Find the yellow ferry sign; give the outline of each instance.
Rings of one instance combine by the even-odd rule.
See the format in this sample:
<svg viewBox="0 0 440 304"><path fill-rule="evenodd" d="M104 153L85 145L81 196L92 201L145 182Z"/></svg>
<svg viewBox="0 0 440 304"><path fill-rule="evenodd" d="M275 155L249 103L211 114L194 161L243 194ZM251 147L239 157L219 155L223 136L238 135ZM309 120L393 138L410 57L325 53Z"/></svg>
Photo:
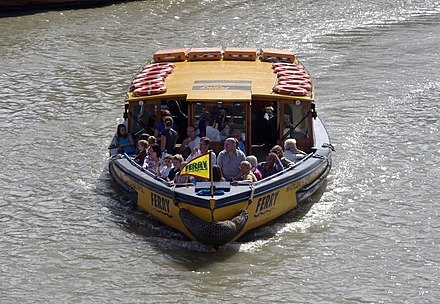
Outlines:
<svg viewBox="0 0 440 304"><path fill-rule="evenodd" d="M196 177L198 177L209 180L210 178L210 171L211 163L210 156L211 158L211 154L208 150L208 153L202 155L192 160L186 164L183 168L180 173L181 177L183 175L188 175Z"/></svg>

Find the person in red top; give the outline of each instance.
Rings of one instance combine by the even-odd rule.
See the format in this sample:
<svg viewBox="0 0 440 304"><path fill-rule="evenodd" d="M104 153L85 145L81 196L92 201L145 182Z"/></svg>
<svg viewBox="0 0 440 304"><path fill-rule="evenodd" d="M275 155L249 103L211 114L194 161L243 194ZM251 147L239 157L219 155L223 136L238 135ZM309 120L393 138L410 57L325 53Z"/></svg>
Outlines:
<svg viewBox="0 0 440 304"><path fill-rule="evenodd" d="M251 171L255 176L258 179L256 180L260 180L262 179L262 175L258 168L257 167L258 161L255 155L250 155L246 157L246 161L247 161L251 164L252 168Z"/></svg>

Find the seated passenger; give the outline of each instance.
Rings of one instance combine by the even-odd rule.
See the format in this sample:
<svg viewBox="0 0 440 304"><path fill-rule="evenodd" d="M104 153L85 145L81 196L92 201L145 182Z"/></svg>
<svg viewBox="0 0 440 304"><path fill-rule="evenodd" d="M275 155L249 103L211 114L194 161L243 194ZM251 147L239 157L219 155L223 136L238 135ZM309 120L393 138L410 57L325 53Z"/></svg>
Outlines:
<svg viewBox="0 0 440 304"><path fill-rule="evenodd" d="M303 157L307 155L304 151L298 149L296 145L296 140L292 138L285 140L284 147L284 153L283 153L286 158L295 163L302 159Z"/></svg>
<svg viewBox="0 0 440 304"><path fill-rule="evenodd" d="M148 138L152 135L150 135L147 133L143 133L139 136L139 140L148 140Z"/></svg>
<svg viewBox="0 0 440 304"><path fill-rule="evenodd" d="M181 177L180 173L183 168L187 163L186 162L182 162L180 165L178 172L177 171L174 177L173 182L173 183L178 184L182 184L189 183L189 181L190 177L186 175L182 176Z"/></svg>
<svg viewBox="0 0 440 304"><path fill-rule="evenodd" d="M257 180L255 176L251 171L252 166L251 166L250 162L249 162L245 160L240 163L239 170L239 174L232 179L234 180L230 183L233 184L237 184L239 181L256 182Z"/></svg>
<svg viewBox="0 0 440 304"><path fill-rule="evenodd" d="M124 154L122 153L130 154L134 154L135 152L134 140L130 133L127 133L127 130L125 125L120 123L117 127L117 131L115 135L112 140L112 142L109 148L113 150L113 149L116 151L111 151L112 155L117 153Z"/></svg>
<svg viewBox="0 0 440 304"><path fill-rule="evenodd" d="M231 136L235 138L238 142L238 147L246 156L246 150L244 142L242 140L241 133L239 129L234 129L232 132Z"/></svg>
<svg viewBox="0 0 440 304"><path fill-rule="evenodd" d="M287 166L293 165L293 161L290 160L284 156L282 147L280 145L276 145L269 151L276 154L280 160L284 168L289 167Z"/></svg>
<svg viewBox="0 0 440 304"><path fill-rule="evenodd" d="M161 136L161 151L166 151L167 153L174 154L174 149L176 145L177 139L177 131L172 128L173 123L173 119L170 117L166 117L164 121L165 121L165 129L162 131Z"/></svg>
<svg viewBox="0 0 440 304"><path fill-rule="evenodd" d="M160 147L156 144L155 144L151 146L150 145L149 154L149 155L145 158L143 167L157 174L160 165L161 151Z"/></svg>
<svg viewBox="0 0 440 304"><path fill-rule="evenodd" d="M207 120L206 133L206 137L207 137L212 141L216 141L214 142L221 141L220 131L216 128L216 122L213 120Z"/></svg>
<svg viewBox="0 0 440 304"><path fill-rule="evenodd" d="M163 159L161 164L159 168L159 177L160 177L166 180L172 168L172 157L174 157L170 154L166 154Z"/></svg>
<svg viewBox="0 0 440 304"><path fill-rule="evenodd" d="M240 163L245 160L245 156L243 152L237 149L237 140L231 137L225 140L225 148L219 154L217 159L217 163L220 167L224 178L228 181L232 181L233 178L238 175Z"/></svg>
<svg viewBox="0 0 440 304"><path fill-rule="evenodd" d="M177 154L172 157L172 167L168 175L168 179L169 181L173 181L175 176L181 169L181 165L184 161L183 157L181 154Z"/></svg>
<svg viewBox="0 0 440 304"><path fill-rule="evenodd" d="M192 150L199 146L200 141L200 137L196 137L196 130L194 126L188 126L187 128L187 132L188 138L185 139L182 143L180 147L180 151L183 157L186 158L190 155Z"/></svg>
<svg viewBox="0 0 440 304"><path fill-rule="evenodd" d="M281 162L276 154L272 152L270 152L267 156L267 161L265 162L260 162L257 167L261 173L263 178L265 178L274 174L282 171L283 170L283 166Z"/></svg>
<svg viewBox="0 0 440 304"><path fill-rule="evenodd" d="M138 164L141 166L144 164L145 157L147 156L147 149L149 146L147 141L145 140L139 140L138 143L138 154L133 157L133 160Z"/></svg>
<svg viewBox="0 0 440 304"><path fill-rule="evenodd" d="M188 162L202 155L207 153L210 147L210 143L211 143L210 139L208 137L204 137L200 139L200 141L199 146L192 150L191 154L190 154L186 160L186 162ZM213 165L217 162L215 153L211 151L211 162Z"/></svg>
<svg viewBox="0 0 440 304"><path fill-rule="evenodd" d="M251 165L252 166L251 171L255 176L258 179L256 180L260 180L262 179L262 175L258 168L257 167L258 162L256 156L252 155L250 155L246 157L246 161L248 161Z"/></svg>

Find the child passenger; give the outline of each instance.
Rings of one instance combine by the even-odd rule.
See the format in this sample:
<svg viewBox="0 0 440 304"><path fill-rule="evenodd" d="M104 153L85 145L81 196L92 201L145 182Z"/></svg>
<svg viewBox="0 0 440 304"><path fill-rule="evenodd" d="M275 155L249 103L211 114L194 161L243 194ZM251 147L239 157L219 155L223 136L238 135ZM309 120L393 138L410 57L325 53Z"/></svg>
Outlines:
<svg viewBox="0 0 440 304"><path fill-rule="evenodd" d="M145 158L147 155L148 142L145 140L139 140L138 143L137 147L139 151L138 154L133 157L133 160L138 164L142 166L144 163Z"/></svg>
<svg viewBox="0 0 440 304"><path fill-rule="evenodd" d="M184 161L183 157L181 154L177 154L172 157L172 167L168 175L168 179L169 181L173 181L175 177L175 176L181 169L181 165Z"/></svg>
<svg viewBox="0 0 440 304"><path fill-rule="evenodd" d="M163 159L162 163L160 166L159 173L159 177L160 177L166 180L169 174L169 173L173 167L172 166L172 155L167 153Z"/></svg>

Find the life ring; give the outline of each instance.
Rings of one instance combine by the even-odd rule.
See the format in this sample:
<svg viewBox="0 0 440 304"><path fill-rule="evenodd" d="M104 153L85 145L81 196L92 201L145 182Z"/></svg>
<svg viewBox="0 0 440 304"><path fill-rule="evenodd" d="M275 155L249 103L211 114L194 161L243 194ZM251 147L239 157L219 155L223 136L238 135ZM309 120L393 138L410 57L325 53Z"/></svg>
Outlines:
<svg viewBox="0 0 440 304"><path fill-rule="evenodd" d="M277 77L287 76L292 75L298 76L306 78L310 78L310 76L307 72L303 71L293 71L287 70L285 71L279 72L277 73Z"/></svg>
<svg viewBox="0 0 440 304"><path fill-rule="evenodd" d="M304 68L299 66L280 66L275 68L274 67L274 72L276 73L284 71L300 71L305 72Z"/></svg>
<svg viewBox="0 0 440 304"><path fill-rule="evenodd" d="M164 72L166 73L162 72L154 71L155 72L140 73L137 75L136 75L135 79L143 78L147 78L151 77L156 78L166 78L168 75L168 73Z"/></svg>
<svg viewBox="0 0 440 304"><path fill-rule="evenodd" d="M298 86L305 89L308 91L310 91L312 90L312 86L310 83L310 82L298 80L286 80L282 81L280 81L279 80L278 85L280 85Z"/></svg>
<svg viewBox="0 0 440 304"><path fill-rule="evenodd" d="M272 67L273 69L278 67L285 66L297 66L299 65L292 63L278 62L276 63L272 63Z"/></svg>
<svg viewBox="0 0 440 304"><path fill-rule="evenodd" d="M155 85L150 85L148 86L143 86L139 88L137 88L133 91L133 95L136 96L144 96L155 95L163 93L167 91L167 87L164 85L159 86Z"/></svg>
<svg viewBox="0 0 440 304"><path fill-rule="evenodd" d="M166 76L163 76L159 74L153 74L155 75L143 76L137 76L134 78L133 78L132 82L145 81L157 79L162 79L164 81L166 77L167 74L164 75Z"/></svg>
<svg viewBox="0 0 440 304"><path fill-rule="evenodd" d="M163 67L159 66L157 67L145 68L140 72L143 73L164 72L165 74L165 72L169 74L173 71L173 68L169 67Z"/></svg>
<svg viewBox="0 0 440 304"><path fill-rule="evenodd" d="M146 87L151 87L158 88L166 86L164 85L166 84L162 81L164 80L158 79L160 80L159 82L151 81L146 81L137 83L133 83L130 87L130 91L134 91L139 88Z"/></svg>
<svg viewBox="0 0 440 304"><path fill-rule="evenodd" d="M162 67L162 66L166 67L170 67L174 68L175 66L176 65L170 62L158 62L160 63L156 63L148 64L144 66L143 65L143 69L147 68L158 67Z"/></svg>
<svg viewBox="0 0 440 304"><path fill-rule="evenodd" d="M285 95L296 96L306 96L308 92L306 89L299 87L301 86L287 85L276 85L273 87L273 91L279 94Z"/></svg>
<svg viewBox="0 0 440 304"><path fill-rule="evenodd" d="M165 78L140 78L132 81L132 83L133 85L144 84L148 85L157 83L164 82L165 80Z"/></svg>
<svg viewBox="0 0 440 304"><path fill-rule="evenodd" d="M307 82L311 84L311 79L309 78L303 77L300 75L285 75L287 76L282 76L278 78L278 81L283 81L298 80Z"/></svg>

